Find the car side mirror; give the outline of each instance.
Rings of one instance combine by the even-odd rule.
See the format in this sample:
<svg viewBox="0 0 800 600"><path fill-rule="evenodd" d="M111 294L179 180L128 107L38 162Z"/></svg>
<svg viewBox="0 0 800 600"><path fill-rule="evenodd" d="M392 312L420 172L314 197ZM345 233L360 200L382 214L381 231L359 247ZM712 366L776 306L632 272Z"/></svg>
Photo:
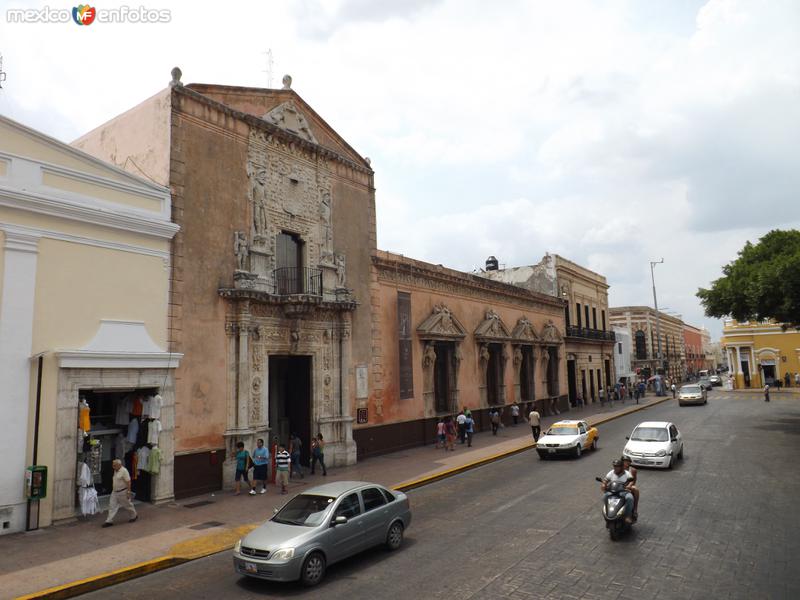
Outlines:
<svg viewBox="0 0 800 600"><path fill-rule="evenodd" d="M630 437L628 436L625 437L626 440L630 440Z"/></svg>
<svg viewBox="0 0 800 600"><path fill-rule="evenodd" d="M335 517L332 523L332 526L342 525L347 523L348 521L347 517L341 515Z"/></svg>
<svg viewBox="0 0 800 600"><path fill-rule="evenodd" d="M273 508L273 514L277 514L279 511L279 509L277 508Z"/></svg>

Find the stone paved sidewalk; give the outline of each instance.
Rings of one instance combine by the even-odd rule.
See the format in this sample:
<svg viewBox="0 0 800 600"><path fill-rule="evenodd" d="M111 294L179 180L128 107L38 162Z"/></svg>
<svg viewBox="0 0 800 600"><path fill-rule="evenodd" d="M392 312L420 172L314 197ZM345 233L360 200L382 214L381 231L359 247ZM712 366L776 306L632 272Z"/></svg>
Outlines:
<svg viewBox="0 0 800 600"><path fill-rule="evenodd" d="M134 525L121 521L112 528L100 528L105 516L100 514L32 532L0 537L0 598L11 598L106 573L169 555L193 558L230 545L254 524L264 520L287 499L271 485L267 494L234 496L229 492L222 491L158 506L142 503L137 505L139 519ZM454 469L497 455L516 450L533 442L527 423L502 428L495 437L489 432L476 433L472 449L457 444L454 453L428 446L410 449L364 460L353 466L329 470L327 477L309 475L290 484L290 496L310 487L327 481L350 480L368 480L392 487ZM544 427L559 419L586 419L591 423L601 422L665 399L648 396L638 407L632 403L601 406L597 404L543 419Z"/></svg>

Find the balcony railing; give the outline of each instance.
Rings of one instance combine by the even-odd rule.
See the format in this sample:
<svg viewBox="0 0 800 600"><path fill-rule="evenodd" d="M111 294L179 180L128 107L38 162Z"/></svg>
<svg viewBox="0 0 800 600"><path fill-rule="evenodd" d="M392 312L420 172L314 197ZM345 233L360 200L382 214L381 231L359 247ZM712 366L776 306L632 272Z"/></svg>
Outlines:
<svg viewBox="0 0 800 600"><path fill-rule="evenodd" d="M322 296L322 273L319 269L288 267L284 267L273 270L273 275L275 291L275 295L283 296L296 295L301 295Z"/></svg>
<svg viewBox="0 0 800 600"><path fill-rule="evenodd" d="M615 335L613 331L608 331L572 326L567 326L567 336L594 340L608 341L615 342Z"/></svg>

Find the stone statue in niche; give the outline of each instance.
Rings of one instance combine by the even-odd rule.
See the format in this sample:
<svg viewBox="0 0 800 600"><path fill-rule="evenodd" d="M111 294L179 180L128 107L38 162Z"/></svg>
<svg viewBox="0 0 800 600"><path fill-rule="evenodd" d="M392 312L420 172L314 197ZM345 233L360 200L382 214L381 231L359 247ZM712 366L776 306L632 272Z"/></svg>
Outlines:
<svg viewBox="0 0 800 600"><path fill-rule="evenodd" d="M253 211L253 228L255 233L260 236L265 235L267 231L267 225L268 221L266 203L267 205L267 167L250 160L247 166L247 174L250 182Z"/></svg>
<svg viewBox="0 0 800 600"><path fill-rule="evenodd" d="M488 364L490 357L490 353L487 344L480 344L480 350L479 357L481 361L484 365Z"/></svg>
<svg viewBox="0 0 800 600"><path fill-rule="evenodd" d="M436 357L436 353L434 347L432 343L426 343L424 351L422 360L423 368L428 369L432 367L435 363Z"/></svg>
<svg viewBox="0 0 800 600"><path fill-rule="evenodd" d="M337 288L346 288L346 257L342 254L336 254L335 257L337 284Z"/></svg>
<svg viewBox="0 0 800 600"><path fill-rule="evenodd" d="M514 346L513 355L513 366L518 367L522 364L523 356L520 346Z"/></svg>
<svg viewBox="0 0 800 600"><path fill-rule="evenodd" d="M331 195L329 191L322 189L320 192L321 201L319 207L320 229L320 257L326 257L332 253L332 230L331 217L332 213L331 200Z"/></svg>
<svg viewBox="0 0 800 600"><path fill-rule="evenodd" d="M241 231L236 231L234 234L234 251L237 261L237 270L242 271L248 271L248 264L249 251L247 239L245 233Z"/></svg>

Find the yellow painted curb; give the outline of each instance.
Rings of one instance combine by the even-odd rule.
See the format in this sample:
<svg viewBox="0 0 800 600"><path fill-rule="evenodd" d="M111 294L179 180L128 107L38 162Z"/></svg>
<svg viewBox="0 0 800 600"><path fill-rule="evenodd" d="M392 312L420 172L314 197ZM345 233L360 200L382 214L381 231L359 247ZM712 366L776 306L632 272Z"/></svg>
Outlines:
<svg viewBox="0 0 800 600"><path fill-rule="evenodd" d="M170 554L123 568L18 597L14 600L56 600L70 598L117 584L204 557L231 549L237 540L256 528L259 524L248 524L178 543L170 548ZM521 446L423 477L395 485L393 489L400 491L406 491L426 485L522 452L534 448L536 443L530 442ZM672 399L667 397L645 405L634 405L629 409L600 419L592 424L599 425Z"/></svg>

